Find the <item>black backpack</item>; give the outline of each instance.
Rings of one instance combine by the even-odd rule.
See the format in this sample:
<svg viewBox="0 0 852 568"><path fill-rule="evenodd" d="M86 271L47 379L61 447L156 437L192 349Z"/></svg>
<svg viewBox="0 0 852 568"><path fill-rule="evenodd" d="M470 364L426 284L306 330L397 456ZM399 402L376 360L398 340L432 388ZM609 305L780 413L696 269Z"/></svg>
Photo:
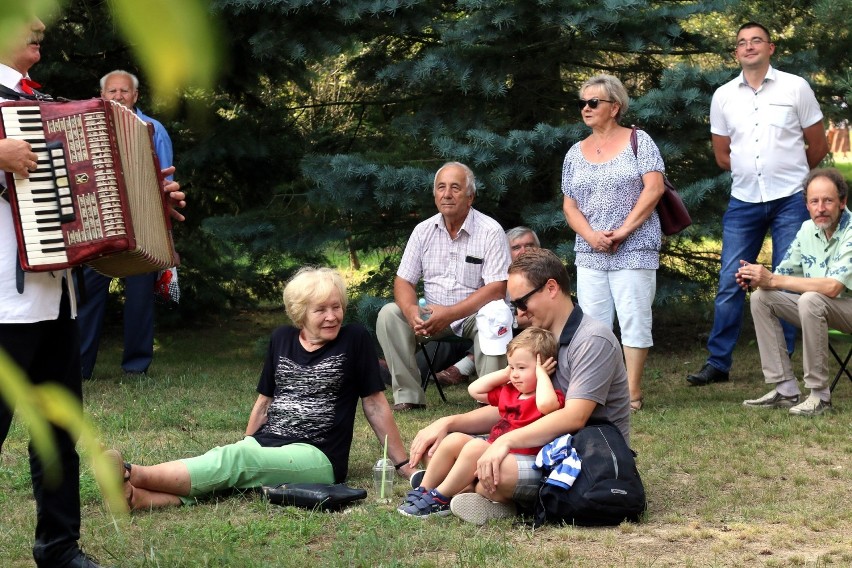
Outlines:
<svg viewBox="0 0 852 568"><path fill-rule="evenodd" d="M572 437L572 444L581 459L580 473L569 490L542 482L535 510L534 526L540 526L546 522L588 526L614 526L624 521L637 522L647 506L645 491L636 465L634 452L629 448L619 429L609 421L585 426Z"/></svg>

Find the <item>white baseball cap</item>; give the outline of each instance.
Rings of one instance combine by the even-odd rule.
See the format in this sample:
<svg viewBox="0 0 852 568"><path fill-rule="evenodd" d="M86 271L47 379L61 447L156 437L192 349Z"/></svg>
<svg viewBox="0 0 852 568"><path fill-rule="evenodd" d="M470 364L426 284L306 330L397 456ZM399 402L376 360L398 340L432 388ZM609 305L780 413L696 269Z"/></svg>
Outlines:
<svg viewBox="0 0 852 568"><path fill-rule="evenodd" d="M514 318L511 310L504 300L493 300L478 310L476 318L480 347L483 354L493 356L506 354L507 346L513 336L512 329Z"/></svg>

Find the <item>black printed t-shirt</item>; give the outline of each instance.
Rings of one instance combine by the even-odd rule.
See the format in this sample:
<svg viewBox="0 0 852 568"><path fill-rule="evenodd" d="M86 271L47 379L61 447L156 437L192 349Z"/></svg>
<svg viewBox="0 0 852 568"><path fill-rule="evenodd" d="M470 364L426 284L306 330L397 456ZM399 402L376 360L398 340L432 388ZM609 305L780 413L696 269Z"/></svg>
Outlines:
<svg viewBox="0 0 852 568"><path fill-rule="evenodd" d="M378 360L371 337L365 328L358 324L347 324L342 327L336 339L311 352L306 351L299 341L299 329L291 326L280 327L272 333L265 363L257 389L258 393L273 398L268 411L268 421L253 435L259 444L266 447L279 447L294 443L305 443L315 446L327 456L333 467L336 482L344 482L348 471L348 462L357 404L359 399L384 390L385 386L379 375Z"/></svg>

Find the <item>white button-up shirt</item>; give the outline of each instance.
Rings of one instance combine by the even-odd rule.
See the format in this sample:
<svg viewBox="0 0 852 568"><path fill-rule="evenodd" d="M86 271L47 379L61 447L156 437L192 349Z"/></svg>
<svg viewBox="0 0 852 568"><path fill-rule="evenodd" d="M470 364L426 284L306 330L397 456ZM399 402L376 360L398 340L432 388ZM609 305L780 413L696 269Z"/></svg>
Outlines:
<svg viewBox="0 0 852 568"><path fill-rule="evenodd" d="M24 294L18 294L16 285L17 242L10 204L4 199L0 198L0 323L31 323L56 319L59 314L61 291L61 280L66 272L30 272L25 275ZM19 72L0 63L0 84L16 90L22 76ZM0 170L0 174L3 178L3 186L6 182L5 173Z"/></svg>
<svg viewBox="0 0 852 568"><path fill-rule="evenodd" d="M806 157L803 130L821 121L823 116L813 91L805 80L798 76L776 70L770 66L763 83L756 91L746 83L742 73L735 79L717 89L712 98L710 116L712 134L730 137L732 186L730 195L742 201L756 203L771 201L792 195L802 190L802 182L810 169Z"/></svg>

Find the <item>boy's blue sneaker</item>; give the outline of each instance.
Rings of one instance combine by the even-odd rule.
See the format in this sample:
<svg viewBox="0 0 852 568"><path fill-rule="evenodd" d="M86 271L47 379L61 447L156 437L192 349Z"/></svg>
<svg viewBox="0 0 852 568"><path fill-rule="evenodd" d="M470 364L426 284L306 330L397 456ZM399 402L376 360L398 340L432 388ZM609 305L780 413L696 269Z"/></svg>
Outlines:
<svg viewBox="0 0 852 568"><path fill-rule="evenodd" d="M413 504L428 492L424 487L420 487L408 491L402 505L397 509L400 509Z"/></svg>
<svg viewBox="0 0 852 568"><path fill-rule="evenodd" d="M401 506L397 510L403 515L421 518L431 515L444 516L450 515L449 501L445 502L439 501L432 492L428 492L421 495L417 500L410 504Z"/></svg>

